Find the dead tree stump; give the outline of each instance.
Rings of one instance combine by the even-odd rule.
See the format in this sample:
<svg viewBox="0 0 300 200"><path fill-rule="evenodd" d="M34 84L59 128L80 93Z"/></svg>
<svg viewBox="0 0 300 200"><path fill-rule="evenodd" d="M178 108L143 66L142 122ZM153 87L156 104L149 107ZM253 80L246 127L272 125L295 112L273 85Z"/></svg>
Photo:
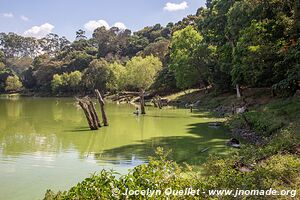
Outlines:
<svg viewBox="0 0 300 200"><path fill-rule="evenodd" d="M154 107L158 107L157 102L157 100L155 96L154 98L153 96L152 101L154 105Z"/></svg>
<svg viewBox="0 0 300 200"><path fill-rule="evenodd" d="M157 96L157 102L159 109L162 109L163 105L161 99L161 97L159 96Z"/></svg>
<svg viewBox="0 0 300 200"><path fill-rule="evenodd" d="M109 125L108 122L107 117L105 111L105 107L104 109L105 104L100 92L99 91L97 88L95 91L97 99L98 99L100 106L100 108L102 116L103 124L104 126L108 126Z"/></svg>
<svg viewBox="0 0 300 200"><path fill-rule="evenodd" d="M153 100L154 106L160 108L158 109L162 109L163 105L162 104L161 97L157 95L154 97L153 96Z"/></svg>
<svg viewBox="0 0 300 200"><path fill-rule="evenodd" d="M90 112L93 120L96 125L100 128L101 126L99 118L97 114L96 110L92 101L89 97L86 97L86 101Z"/></svg>
<svg viewBox="0 0 300 200"><path fill-rule="evenodd" d="M80 99L77 99L78 103L84 112L85 115L88 123L91 130L97 130L98 128L97 124L94 121L90 111L87 104L84 100Z"/></svg>
<svg viewBox="0 0 300 200"><path fill-rule="evenodd" d="M144 91L142 88L140 91L140 102L141 110L141 114L146 114L145 109L144 93Z"/></svg>

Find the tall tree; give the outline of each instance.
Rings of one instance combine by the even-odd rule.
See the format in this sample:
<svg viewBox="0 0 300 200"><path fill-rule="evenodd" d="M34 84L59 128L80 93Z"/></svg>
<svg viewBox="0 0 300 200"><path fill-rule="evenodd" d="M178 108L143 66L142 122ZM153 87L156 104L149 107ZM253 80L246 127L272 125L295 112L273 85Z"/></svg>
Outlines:
<svg viewBox="0 0 300 200"><path fill-rule="evenodd" d="M83 84L87 90L94 91L95 89L99 89L104 92L107 90L106 86L107 84L110 71L108 67L108 63L103 59L95 59L90 63L89 67L84 70L82 80L83 80Z"/></svg>
<svg viewBox="0 0 300 200"><path fill-rule="evenodd" d="M158 71L162 68L162 64L159 58L155 57L151 55L144 58L140 57L135 57L128 61L126 65L127 73L127 80L128 84L140 90L140 95L141 113L145 115L144 98L144 91L150 88L150 86L154 83L156 75L157 75Z"/></svg>
<svg viewBox="0 0 300 200"><path fill-rule="evenodd" d="M206 72L206 61L203 59L207 56L208 50L206 45L202 43L203 38L192 26L188 26L182 30L174 32L171 42L171 50L170 59L171 57L170 65L170 69L174 71L174 72L178 87L183 88L188 88L196 85L202 83L207 87L207 78L205 74Z"/></svg>

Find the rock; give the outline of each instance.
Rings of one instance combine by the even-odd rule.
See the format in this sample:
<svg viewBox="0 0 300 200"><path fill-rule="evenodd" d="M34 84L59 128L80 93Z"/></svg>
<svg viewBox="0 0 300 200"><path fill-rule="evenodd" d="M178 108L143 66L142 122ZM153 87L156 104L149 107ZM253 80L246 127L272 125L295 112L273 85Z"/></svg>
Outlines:
<svg viewBox="0 0 300 200"><path fill-rule="evenodd" d="M256 133L250 130L246 129L233 129L232 132L233 137L236 137L241 138L253 144L257 145L261 145L265 143L266 141L265 139L260 136Z"/></svg>
<svg viewBox="0 0 300 200"><path fill-rule="evenodd" d="M241 166L238 170L241 172L250 172L253 170L245 166L242 167Z"/></svg>
<svg viewBox="0 0 300 200"><path fill-rule="evenodd" d="M296 146L293 152L295 154L300 155L300 146L297 147Z"/></svg>
<svg viewBox="0 0 300 200"><path fill-rule="evenodd" d="M247 108L244 106L243 107L237 108L236 107L236 112L237 114L241 114L247 112Z"/></svg>
<svg viewBox="0 0 300 200"><path fill-rule="evenodd" d="M253 169L254 166L242 163L243 162L237 162L234 164L234 168L239 171L242 172L249 172L253 171L254 167Z"/></svg>
<svg viewBox="0 0 300 200"><path fill-rule="evenodd" d="M215 128L215 127L219 127L223 124L220 122L212 122L208 123L209 126Z"/></svg>
<svg viewBox="0 0 300 200"><path fill-rule="evenodd" d="M240 144L239 140L238 140L234 138L230 139L226 144L229 146L236 148L240 148Z"/></svg>

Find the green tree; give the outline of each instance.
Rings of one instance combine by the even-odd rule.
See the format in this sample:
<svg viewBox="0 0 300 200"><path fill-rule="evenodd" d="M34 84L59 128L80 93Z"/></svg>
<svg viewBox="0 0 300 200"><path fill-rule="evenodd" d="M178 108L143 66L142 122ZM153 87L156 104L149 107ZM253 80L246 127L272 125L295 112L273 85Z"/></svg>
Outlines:
<svg viewBox="0 0 300 200"><path fill-rule="evenodd" d="M91 61L95 58L84 51L75 51L71 53L70 52L69 58L70 62L68 64L68 71L82 71L88 67L91 62Z"/></svg>
<svg viewBox="0 0 300 200"><path fill-rule="evenodd" d="M14 71L8 68L4 67L5 68L0 69L0 92L4 92L5 90L5 83L7 79L7 77L11 76L15 76L16 75L15 72L12 72Z"/></svg>
<svg viewBox="0 0 300 200"><path fill-rule="evenodd" d="M51 82L52 91L55 92L69 92L69 91L73 92L77 92L79 88L82 79L82 75L81 72L77 71L75 71L68 73L64 73L60 75L59 74L55 74Z"/></svg>
<svg viewBox="0 0 300 200"><path fill-rule="evenodd" d="M78 29L80 30L76 31L76 39L77 41L82 40L86 40L87 38L85 35L85 31L81 30L83 29Z"/></svg>
<svg viewBox="0 0 300 200"><path fill-rule="evenodd" d="M294 95L296 91L300 89L300 41L298 41L298 43L294 45L290 46L285 50L280 52L280 61L275 64L275 67L274 78L276 82L273 86L274 95L276 95L286 97L292 96Z"/></svg>
<svg viewBox="0 0 300 200"><path fill-rule="evenodd" d="M15 75L16 76L8 76L5 83L6 87L5 85L5 90L8 91L16 91L22 88L22 84L20 80L19 81L19 77Z"/></svg>
<svg viewBox="0 0 300 200"><path fill-rule="evenodd" d="M115 62L108 65L109 71L109 76L106 87L110 90L113 91L119 91L126 88L126 69L123 65L118 62Z"/></svg>
<svg viewBox="0 0 300 200"><path fill-rule="evenodd" d="M206 68L208 63L205 59L209 54L209 50L208 46L202 43L203 38L192 26L188 26L182 30L174 32L171 42L171 55L170 53L171 60L170 65L170 69L174 71L178 87L183 88L188 88L196 85L202 82L207 87L207 83Z"/></svg>
<svg viewBox="0 0 300 200"><path fill-rule="evenodd" d="M79 71L74 71L68 74L69 80L68 85L73 89L71 90L76 91L78 89L78 85L79 86L82 79L82 73Z"/></svg>
<svg viewBox="0 0 300 200"><path fill-rule="evenodd" d="M286 1L275 0L269 1L259 0L255 1L243 0L234 3L227 14L228 20L228 24L226 28L226 35L232 47L232 59L233 61L231 74L233 82L238 85L241 84L245 86L256 87L269 87L276 82L275 74L276 70L274 66L278 60L278 53L285 40L293 34L293 15L292 13L293 1L290 0Z"/></svg>
<svg viewBox="0 0 300 200"><path fill-rule="evenodd" d="M138 56L133 58L129 61L128 61L126 65L127 75L127 81L128 85L132 86L138 89L142 89L144 90L148 89L152 85L154 81L158 71L162 68L162 64L159 58L158 58L151 55L144 58Z"/></svg>
<svg viewBox="0 0 300 200"><path fill-rule="evenodd" d="M168 53L169 43L170 43L169 40L165 39L162 39L153 43L151 43L142 51L142 55L145 56L152 55L156 57L159 57L162 62L163 62L166 57L167 53Z"/></svg>
<svg viewBox="0 0 300 200"><path fill-rule="evenodd" d="M257 22L253 21L252 25L247 28L243 31L238 43L236 49L234 53L234 63L232 71L232 77L234 83L241 84L254 87L262 87L272 86L273 82L274 74L274 65L278 60L277 51L278 51L274 44L275 41L272 41L272 34L268 31L272 27L276 26L275 21L267 22Z"/></svg>
<svg viewBox="0 0 300 200"><path fill-rule="evenodd" d="M168 68L170 67L165 66L159 71L155 80L155 81L151 87L151 89L155 90L157 92L167 93L172 92L178 91L178 88L176 84L176 81L174 73Z"/></svg>
<svg viewBox="0 0 300 200"><path fill-rule="evenodd" d="M127 62L126 66L127 74L126 79L127 77L127 83L135 88L139 89L141 94L140 93L141 113L145 115L144 100L144 91L150 88L150 86L154 83L156 76L158 72L162 67L162 64L159 58L155 57L151 55L144 58L140 57L134 57L129 61Z"/></svg>
<svg viewBox="0 0 300 200"><path fill-rule="evenodd" d="M52 81L51 82L51 86L53 91L56 92L60 89L59 88L63 85L62 75L55 74L53 77Z"/></svg>
<svg viewBox="0 0 300 200"><path fill-rule="evenodd" d="M88 90L93 91L96 89L98 89L102 91L106 91L107 90L106 85L107 84L110 71L109 72L108 63L103 59L95 59L90 63L89 67L84 70L83 73L82 82L84 87Z"/></svg>

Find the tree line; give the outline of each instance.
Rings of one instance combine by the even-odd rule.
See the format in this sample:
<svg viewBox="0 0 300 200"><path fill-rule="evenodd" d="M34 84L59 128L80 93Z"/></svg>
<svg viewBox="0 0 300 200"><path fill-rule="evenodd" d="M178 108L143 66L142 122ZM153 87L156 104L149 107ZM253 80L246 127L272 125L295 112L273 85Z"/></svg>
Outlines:
<svg viewBox="0 0 300 200"><path fill-rule="evenodd" d="M123 90L146 90L151 89L157 92L171 92L175 90L197 87L212 87L216 93L237 91L238 96L242 94L241 89L248 87L272 87L273 95L284 96L291 96L299 89L300 71L300 46L299 41L300 33L300 6L298 0L207 0L205 8L199 8L196 14L188 16L175 24L170 23L164 27L159 24L146 27L134 33L127 29L121 30L115 27L108 29L101 27L95 29L91 38L86 38L84 30L77 30L75 41L71 42L64 38L52 33L41 39L20 36L14 33L0 33L0 92L8 91L27 90L56 94L61 93L85 93L98 88L104 91L116 92Z"/></svg>

